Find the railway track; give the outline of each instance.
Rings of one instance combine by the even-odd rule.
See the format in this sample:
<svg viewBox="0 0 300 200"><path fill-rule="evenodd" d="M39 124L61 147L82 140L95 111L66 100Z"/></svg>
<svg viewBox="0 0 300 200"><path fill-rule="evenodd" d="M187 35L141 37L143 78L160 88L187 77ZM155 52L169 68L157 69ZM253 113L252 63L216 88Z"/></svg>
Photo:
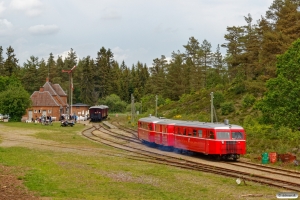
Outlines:
<svg viewBox="0 0 300 200"><path fill-rule="evenodd" d="M283 188L287 190L300 192L300 173L295 171L281 169L262 166L244 162L226 162L214 163L214 165L206 164L200 162L196 162L191 159L191 157L185 156L183 159L181 155L168 152L159 152L154 149L148 148L138 142L133 132L131 131L126 131L129 135L123 135L114 130L110 130L107 128L93 126L93 130L90 133L93 139L104 144L136 154L140 156L137 160L157 163L187 169L205 172L222 175L235 178L241 178L246 181L251 181L280 188ZM273 177L266 176L271 173ZM231 169L233 165L235 169Z"/></svg>

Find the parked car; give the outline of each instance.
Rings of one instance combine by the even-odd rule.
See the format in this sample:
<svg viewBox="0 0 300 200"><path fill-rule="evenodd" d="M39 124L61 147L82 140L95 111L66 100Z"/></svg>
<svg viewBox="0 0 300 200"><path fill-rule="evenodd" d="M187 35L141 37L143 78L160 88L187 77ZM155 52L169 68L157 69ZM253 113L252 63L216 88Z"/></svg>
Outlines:
<svg viewBox="0 0 300 200"><path fill-rule="evenodd" d="M4 120L8 121L10 118L10 116L6 114L5 115L1 114L0 115L0 121L6 121Z"/></svg>
<svg viewBox="0 0 300 200"><path fill-rule="evenodd" d="M10 119L9 115L5 114L4 116L3 114L3 119Z"/></svg>

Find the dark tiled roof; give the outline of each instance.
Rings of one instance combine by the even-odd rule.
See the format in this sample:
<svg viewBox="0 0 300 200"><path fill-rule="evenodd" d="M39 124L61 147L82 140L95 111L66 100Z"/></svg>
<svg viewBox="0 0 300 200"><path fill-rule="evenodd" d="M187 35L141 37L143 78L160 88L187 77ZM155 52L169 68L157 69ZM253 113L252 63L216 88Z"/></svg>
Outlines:
<svg viewBox="0 0 300 200"><path fill-rule="evenodd" d="M39 92L41 91L35 91L30 97L32 101L32 106L61 106L61 104L60 104L56 101L55 100L52 95L51 95L49 91Z"/></svg>
<svg viewBox="0 0 300 200"><path fill-rule="evenodd" d="M56 91L54 89L51 85L53 85L49 82L46 82L43 87L44 87L44 91L49 91L52 96L55 95L57 95Z"/></svg>
<svg viewBox="0 0 300 200"><path fill-rule="evenodd" d="M67 96L67 95L64 91L59 84L51 84L53 88L59 96Z"/></svg>
<svg viewBox="0 0 300 200"><path fill-rule="evenodd" d="M72 104L72 106L85 107L89 107L90 105L85 104L81 103L75 103L77 104Z"/></svg>
<svg viewBox="0 0 300 200"><path fill-rule="evenodd" d="M33 106L57 106L64 107L69 105L60 97L62 96L67 97L66 93L63 90L60 86L59 84L53 84L50 82L49 82L47 78L45 85L39 90L41 91L35 91L30 97L33 103L32 107Z"/></svg>

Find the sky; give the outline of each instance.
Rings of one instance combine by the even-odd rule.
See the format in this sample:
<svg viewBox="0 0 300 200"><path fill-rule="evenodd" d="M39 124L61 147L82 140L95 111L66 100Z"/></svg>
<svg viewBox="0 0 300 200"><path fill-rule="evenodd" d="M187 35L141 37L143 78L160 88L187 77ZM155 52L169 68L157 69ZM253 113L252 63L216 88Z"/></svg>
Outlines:
<svg viewBox="0 0 300 200"><path fill-rule="evenodd" d="M21 66L32 56L47 60L51 52L57 60L58 56L66 57L71 48L76 52L79 60L86 57L96 58L98 51L103 47L112 51L115 58L120 64L123 60L128 67L139 62L151 66L155 58L159 58L163 55L170 59L172 52L185 52L183 45L187 44L191 36L197 39L200 44L206 39L212 46L212 52L216 51L217 45L225 43L224 35L227 33L226 28L232 26L241 26L246 24L244 17L250 13L255 23L264 15L274 0L4 0L0 1L0 46L2 46L4 59L6 59L6 49L11 46ZM221 52L225 54L226 50L221 47Z"/></svg>

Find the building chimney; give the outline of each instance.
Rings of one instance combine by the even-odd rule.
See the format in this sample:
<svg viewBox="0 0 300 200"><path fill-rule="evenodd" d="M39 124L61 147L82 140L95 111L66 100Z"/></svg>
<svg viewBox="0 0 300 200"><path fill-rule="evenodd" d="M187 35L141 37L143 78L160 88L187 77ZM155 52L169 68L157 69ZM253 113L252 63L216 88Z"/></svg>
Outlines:
<svg viewBox="0 0 300 200"><path fill-rule="evenodd" d="M40 87L39 93L40 92L44 92L44 87Z"/></svg>
<svg viewBox="0 0 300 200"><path fill-rule="evenodd" d="M46 81L47 82L49 82L49 78L47 76Z"/></svg>

